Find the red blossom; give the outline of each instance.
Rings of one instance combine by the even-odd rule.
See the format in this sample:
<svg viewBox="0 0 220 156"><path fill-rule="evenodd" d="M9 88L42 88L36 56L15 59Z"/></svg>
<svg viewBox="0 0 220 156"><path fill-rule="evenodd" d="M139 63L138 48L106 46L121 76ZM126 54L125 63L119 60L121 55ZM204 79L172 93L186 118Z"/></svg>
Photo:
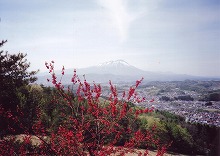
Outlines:
<svg viewBox="0 0 220 156"><path fill-rule="evenodd" d="M65 71L64 65L61 72L62 75L64 75L64 69Z"/></svg>
<svg viewBox="0 0 220 156"><path fill-rule="evenodd" d="M154 102L154 98L150 100L150 102Z"/></svg>
<svg viewBox="0 0 220 156"><path fill-rule="evenodd" d="M130 108L128 101L129 102L143 102L145 99L141 97L135 92L137 88L143 80L143 79L136 81L136 84L129 89L128 93L124 91L121 98L118 94L117 88L109 81L110 92L108 99L110 99L100 103L99 99L102 94L102 90L101 85L87 83L84 75L84 81L81 82L75 69L71 81L73 85L79 86L73 94L71 89L65 90L61 80L64 75L64 66L62 69L62 75L60 80L57 80L54 70L54 61L51 61L49 65L46 61L45 64L51 75L51 81L58 93L54 96L52 103L58 104L59 108L61 121L59 126L55 128L53 124L49 129L46 129L42 119L45 114L41 113L39 108L37 111L37 119L31 129L39 138L46 135L50 138L49 143L42 140L41 150L44 151L38 155L110 155L117 152L122 155L133 151L144 142L151 142L156 144L156 147L159 143L157 139L153 139L152 134L147 131L143 132L132 127L130 123L135 123L139 115L153 111L154 110L149 108L137 110ZM123 147L116 147L118 141L122 138L124 134L129 134L130 137L126 141ZM25 150L26 145L30 143L30 138L27 137L25 142L19 150L20 150L19 154L23 155L27 154ZM4 115L8 118L18 122L18 120L10 111ZM158 154L162 154L166 151L166 147L160 149ZM138 154L148 155L148 150ZM129 125L123 125L124 120L128 121ZM0 108L0 113L4 113L4 110ZM8 128L13 131L13 126ZM12 155L18 154L15 151ZM134 116L137 118L131 117L129 116ZM153 132L154 130L156 127L153 127Z"/></svg>

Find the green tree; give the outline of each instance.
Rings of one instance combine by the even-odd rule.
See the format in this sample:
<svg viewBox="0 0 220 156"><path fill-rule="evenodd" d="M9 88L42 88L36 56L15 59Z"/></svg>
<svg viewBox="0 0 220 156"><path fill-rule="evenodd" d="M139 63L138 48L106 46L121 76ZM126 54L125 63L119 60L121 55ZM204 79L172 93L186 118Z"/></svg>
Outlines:
<svg viewBox="0 0 220 156"><path fill-rule="evenodd" d="M220 93L215 92L217 93L211 93L209 96L209 101L220 101Z"/></svg>
<svg viewBox="0 0 220 156"><path fill-rule="evenodd" d="M192 152L193 143L192 142L192 137L189 133L186 128L181 127L181 125L177 125L176 123L172 122L167 122L166 124L166 128L169 136L172 141L173 141L171 146L170 149L172 149L174 151L188 154Z"/></svg>
<svg viewBox="0 0 220 156"><path fill-rule="evenodd" d="M36 71L28 71L30 64L25 57L28 55L26 54L21 53L15 54L10 54L6 51L1 50L0 53L0 103L0 107L5 111L10 111L15 114L17 108L20 107L21 103L24 103L27 99L26 95L27 91L25 88L27 85L36 81L36 77L34 75L38 72ZM0 113L0 120L1 130L4 129L9 121L4 120L2 115ZM1 48L7 41L3 40L0 44Z"/></svg>

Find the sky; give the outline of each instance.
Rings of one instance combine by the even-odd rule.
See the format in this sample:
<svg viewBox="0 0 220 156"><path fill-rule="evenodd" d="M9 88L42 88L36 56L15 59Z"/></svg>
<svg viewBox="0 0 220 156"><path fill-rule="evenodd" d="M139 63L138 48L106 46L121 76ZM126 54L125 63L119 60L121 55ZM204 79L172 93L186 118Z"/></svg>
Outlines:
<svg viewBox="0 0 220 156"><path fill-rule="evenodd" d="M82 68L100 64L107 61L122 59L132 65L143 70L161 72L169 72L199 76L220 77L220 0L126 0L67 0L63 1L57 0L50 1L40 0L0 0L0 40L7 39L8 43L2 48L10 53L16 53L20 52L27 53L27 58L31 65L31 70L40 69L41 73L47 71L44 62L54 60L56 69L61 69L63 65L67 68Z"/></svg>

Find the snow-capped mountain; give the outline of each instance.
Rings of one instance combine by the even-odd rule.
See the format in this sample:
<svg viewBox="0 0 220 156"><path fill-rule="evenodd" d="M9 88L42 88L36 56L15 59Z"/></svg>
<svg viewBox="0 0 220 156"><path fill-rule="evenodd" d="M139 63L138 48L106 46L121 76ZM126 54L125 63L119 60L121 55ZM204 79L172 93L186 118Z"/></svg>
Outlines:
<svg viewBox="0 0 220 156"><path fill-rule="evenodd" d="M144 71L137 68L127 63L126 61L122 60L118 60L114 61L110 61L98 64L97 66L93 66L86 68L82 68L77 70L78 72L78 74L106 74L121 75L125 76L138 75L143 75ZM69 73L69 71L72 72L72 70L68 70L65 72Z"/></svg>
<svg viewBox="0 0 220 156"><path fill-rule="evenodd" d="M126 62L123 60L117 60L115 61L110 61L102 63L101 63L97 66L102 67L110 66L115 67L117 68L118 67L128 67L132 65L130 65Z"/></svg>
<svg viewBox="0 0 220 156"><path fill-rule="evenodd" d="M102 73L107 73L117 75L128 75L126 76L138 74L139 75L143 74L144 71L141 70L129 64L123 60L115 60L117 61L113 61L105 62L100 64L95 68Z"/></svg>
<svg viewBox="0 0 220 156"><path fill-rule="evenodd" d="M114 61L111 61L102 63L97 65L98 66L93 66L86 68L84 68L76 69L78 75L82 77L82 75L86 75L86 77L87 81L92 82L94 81L98 83L108 83L109 79L116 83L125 82L134 82L139 79L143 77L145 81L169 81L176 80L195 79L199 79L202 77L197 77L188 75L180 74L167 73L163 73L144 71L133 66L127 63L126 61L122 60L118 60ZM71 82L71 80L73 73L74 69L66 69L65 71L65 75L62 80L63 83L66 84ZM43 74L38 76L38 83L47 84L46 79L50 76L48 75ZM56 71L55 73L59 78L59 74L61 74L61 71Z"/></svg>

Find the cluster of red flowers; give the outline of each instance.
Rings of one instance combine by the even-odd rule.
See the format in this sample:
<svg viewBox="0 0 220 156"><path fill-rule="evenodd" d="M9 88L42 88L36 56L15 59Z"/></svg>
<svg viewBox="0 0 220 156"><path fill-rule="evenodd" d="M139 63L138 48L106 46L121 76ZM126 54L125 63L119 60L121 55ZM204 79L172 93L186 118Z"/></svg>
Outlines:
<svg viewBox="0 0 220 156"><path fill-rule="evenodd" d="M70 113L65 113L66 109L62 109L63 119L62 123L58 128L58 130L47 133L39 117L39 121L33 126L36 136L41 140L40 151L38 147L38 154L67 155L108 155L116 152L119 155L123 155L130 152L135 152L135 149L141 145L148 147L153 143L158 149L158 155L163 155L165 152L167 147L165 145L161 147L158 140L154 138L153 131L146 130L144 131L139 130L132 127L136 122L140 114L151 112L154 109L136 110L129 105L129 102L141 102L146 99L139 97L135 91L143 79L136 81L136 85L130 88L128 93L124 92L121 100L119 99L116 87L109 81L111 93L109 96L108 100L102 101L100 99L102 92L101 86L94 83L92 86L86 81L85 76L83 83L78 77L75 69L71 82L78 87L75 94L70 88L64 89L60 79L58 82L54 70L54 60L50 63L45 63L52 77L50 81L54 85L58 92L58 99L62 98L62 102L58 100L55 102L62 103L61 107L65 105L68 109ZM42 136L47 135L50 141L45 141ZM117 146L117 143L124 139L122 146ZM143 155L147 155L149 149L146 149ZM63 66L61 73L64 77L64 68ZM28 139L22 143L28 143Z"/></svg>

